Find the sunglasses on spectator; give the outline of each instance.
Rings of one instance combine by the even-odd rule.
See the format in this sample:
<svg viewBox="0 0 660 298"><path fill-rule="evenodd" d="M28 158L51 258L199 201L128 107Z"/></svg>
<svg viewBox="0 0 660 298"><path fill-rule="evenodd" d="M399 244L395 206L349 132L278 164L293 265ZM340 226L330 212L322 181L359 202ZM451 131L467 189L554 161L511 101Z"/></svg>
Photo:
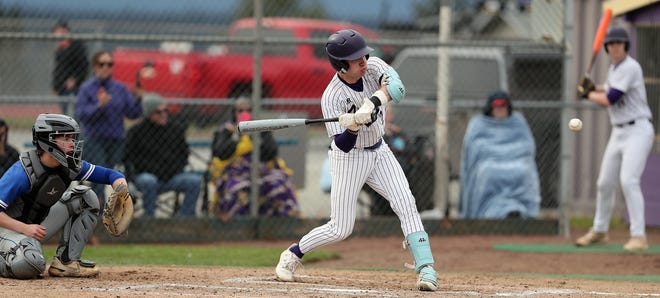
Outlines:
<svg viewBox="0 0 660 298"><path fill-rule="evenodd" d="M248 109L238 109L237 111L238 113L245 112L250 112L253 110L250 108L246 108Z"/></svg>
<svg viewBox="0 0 660 298"><path fill-rule="evenodd" d="M97 62L96 65L100 67L104 67L105 66L109 67L113 67L113 63L114 64L111 60L111 62Z"/></svg>

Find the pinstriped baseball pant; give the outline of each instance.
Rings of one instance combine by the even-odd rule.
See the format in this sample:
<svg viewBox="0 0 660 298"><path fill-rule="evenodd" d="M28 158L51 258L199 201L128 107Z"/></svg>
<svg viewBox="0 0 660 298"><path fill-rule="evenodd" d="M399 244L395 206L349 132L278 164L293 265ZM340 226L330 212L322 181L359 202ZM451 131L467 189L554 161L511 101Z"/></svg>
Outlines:
<svg viewBox="0 0 660 298"><path fill-rule="evenodd" d="M328 152L332 179L330 220L324 225L314 228L299 241L300 252L307 253L319 247L346 239L352 233L356 218L357 199L365 182L389 201L390 205L400 221L404 236L424 230L420 216L417 210L414 197L411 192L408 182L400 165L387 144L383 142L381 146L374 150L354 149L346 153L337 148L334 143Z"/></svg>

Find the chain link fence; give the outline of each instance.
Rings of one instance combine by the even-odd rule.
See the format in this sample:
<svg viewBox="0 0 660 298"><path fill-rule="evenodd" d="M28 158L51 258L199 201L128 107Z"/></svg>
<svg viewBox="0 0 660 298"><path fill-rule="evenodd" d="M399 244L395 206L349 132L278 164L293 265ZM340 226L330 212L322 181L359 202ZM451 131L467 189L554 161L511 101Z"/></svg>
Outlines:
<svg viewBox="0 0 660 298"><path fill-rule="evenodd" d="M167 103L170 121L185 128L185 136L190 152L185 171L202 177L203 183L195 211L197 218L233 226L252 216L224 217L214 212L218 196L218 184L212 169L214 135L233 116L232 109L238 97L253 98L253 118L321 118L320 98L326 85L335 72L327 61L324 46L328 36L337 30L349 27L361 32L375 50L373 55L382 58L398 70L409 92L406 100L393 107L392 121L406 136L406 148L398 155L425 220L460 219L459 185L463 139L468 123L473 116L482 113L489 93L499 89L510 91L514 109L524 115L533 133L540 186L540 213L535 219L558 220L562 111L568 108L563 101L564 49L561 44L563 10L562 1L454 1L452 19L453 42L438 43L438 14L440 1L371 1L342 5L329 1L229 1L222 4L184 8L179 4L168 4L157 10L140 3L85 9L37 9L29 5L0 3L0 90L0 116L10 124L9 143L22 150L31 149L31 125L38 113L64 113L74 116L80 96L75 94L80 82L68 82L83 72L85 80L93 79L98 70L91 56L104 49L112 55L111 76L132 92L138 87L161 95ZM288 213L294 221L280 228L284 230L302 226L296 220L307 219L315 221L327 218L330 213L330 196L320 188L329 141L323 125L274 131L279 156L290 170L299 210ZM448 150L450 176L448 203L435 200L435 152L436 102L438 83L437 54L439 48L448 48L450 60L450 94ZM394 218L387 202L366 187L358 199L358 219L368 222L365 234L380 234L391 226L396 230L398 225L382 219ZM160 195L155 218L170 219L184 202L182 192L167 192ZM527 230L528 221L505 222L514 232ZM255 30L254 5L263 10L262 28ZM477 232L488 233L499 229L497 224L475 225ZM75 70L75 55L82 55L89 64ZM69 32L55 31L55 26L65 18ZM136 218L144 218L143 202L138 199ZM141 121L127 119L125 125L127 131ZM172 150L173 144L159 143L151 145ZM71 46L73 39L79 51L61 50ZM69 42L63 42L62 33L69 34ZM141 190L132 188L140 199ZM260 83L253 80L260 73ZM116 168L126 170L120 162ZM167 161L159 166L172 166Z"/></svg>

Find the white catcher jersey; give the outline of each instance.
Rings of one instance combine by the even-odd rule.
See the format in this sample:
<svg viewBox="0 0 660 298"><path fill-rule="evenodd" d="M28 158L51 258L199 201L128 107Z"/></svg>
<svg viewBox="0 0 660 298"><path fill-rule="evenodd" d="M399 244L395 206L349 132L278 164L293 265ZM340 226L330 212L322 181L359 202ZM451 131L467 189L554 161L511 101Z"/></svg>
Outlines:
<svg viewBox="0 0 660 298"><path fill-rule="evenodd" d="M623 96L613 105L607 108L610 118L611 125L623 124L636 119L651 119L652 115L647 102L646 92L644 82L642 69L639 63L630 56L626 56L625 59L618 64L609 66L608 77L605 87L607 93L611 87L624 92Z"/></svg>
<svg viewBox="0 0 660 298"><path fill-rule="evenodd" d="M356 91L340 79L338 75L334 75L323 94L321 104L324 118L338 117L342 114L347 113L353 113L362 106L364 100L368 100L374 92L381 87L379 79L385 71L391 67L381 59L377 57L369 57L367 64L367 70L365 74L362 78L363 88L361 92ZM377 118L374 122L362 126L358 135L355 146L357 148L362 148L371 146L378 142L382 137L384 133L384 117L386 110L386 106L380 106ZM341 134L345 129L340 126L338 122L329 122L325 124L330 139L336 134Z"/></svg>

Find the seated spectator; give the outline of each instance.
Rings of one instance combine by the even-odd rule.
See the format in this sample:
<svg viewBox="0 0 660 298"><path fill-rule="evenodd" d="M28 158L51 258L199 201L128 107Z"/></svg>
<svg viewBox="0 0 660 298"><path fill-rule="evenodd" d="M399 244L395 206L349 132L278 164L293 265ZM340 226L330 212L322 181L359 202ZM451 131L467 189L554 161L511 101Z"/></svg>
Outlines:
<svg viewBox="0 0 660 298"><path fill-rule="evenodd" d="M247 98L238 98L234 106L231 120L223 124L214 134L212 146L213 161L210 170L214 182L216 186L216 191L209 211L223 220L229 220L233 217L249 215L250 206L249 201L251 190L251 164L253 145L251 135L238 133L237 122L251 119L251 104ZM259 171L260 179L258 183L259 190L258 207L258 214L262 216L276 216L280 217L295 216L299 215L299 209L295 187L291 178L292 171L278 155L278 147L271 131L260 133L261 138Z"/></svg>
<svg viewBox="0 0 660 298"><path fill-rule="evenodd" d="M143 104L144 118L130 129L127 134L126 151L124 159L130 172L130 177L142 194L144 215L148 217L153 217L155 213L158 194L172 190L184 194L183 204L176 214L183 217L194 217L197 202L201 189L202 179L198 174L183 172L187 164L190 152L185 135L185 128L168 121L169 114L165 103L159 95L155 94L144 95Z"/></svg>
<svg viewBox="0 0 660 298"><path fill-rule="evenodd" d="M460 218L498 219L515 217L528 218L538 216L541 201L540 194L539 178L535 161L535 142L530 129L524 117L519 112L512 112L512 107L509 95L505 92L499 91L490 95L484 110L484 115L474 116L469 123L464 138L461 162L460 187Z"/></svg>
<svg viewBox="0 0 660 298"><path fill-rule="evenodd" d="M7 143L8 137L8 132L9 128L6 122L2 119L0 119L0 177L17 161L19 160L19 154L17 150L13 147Z"/></svg>

